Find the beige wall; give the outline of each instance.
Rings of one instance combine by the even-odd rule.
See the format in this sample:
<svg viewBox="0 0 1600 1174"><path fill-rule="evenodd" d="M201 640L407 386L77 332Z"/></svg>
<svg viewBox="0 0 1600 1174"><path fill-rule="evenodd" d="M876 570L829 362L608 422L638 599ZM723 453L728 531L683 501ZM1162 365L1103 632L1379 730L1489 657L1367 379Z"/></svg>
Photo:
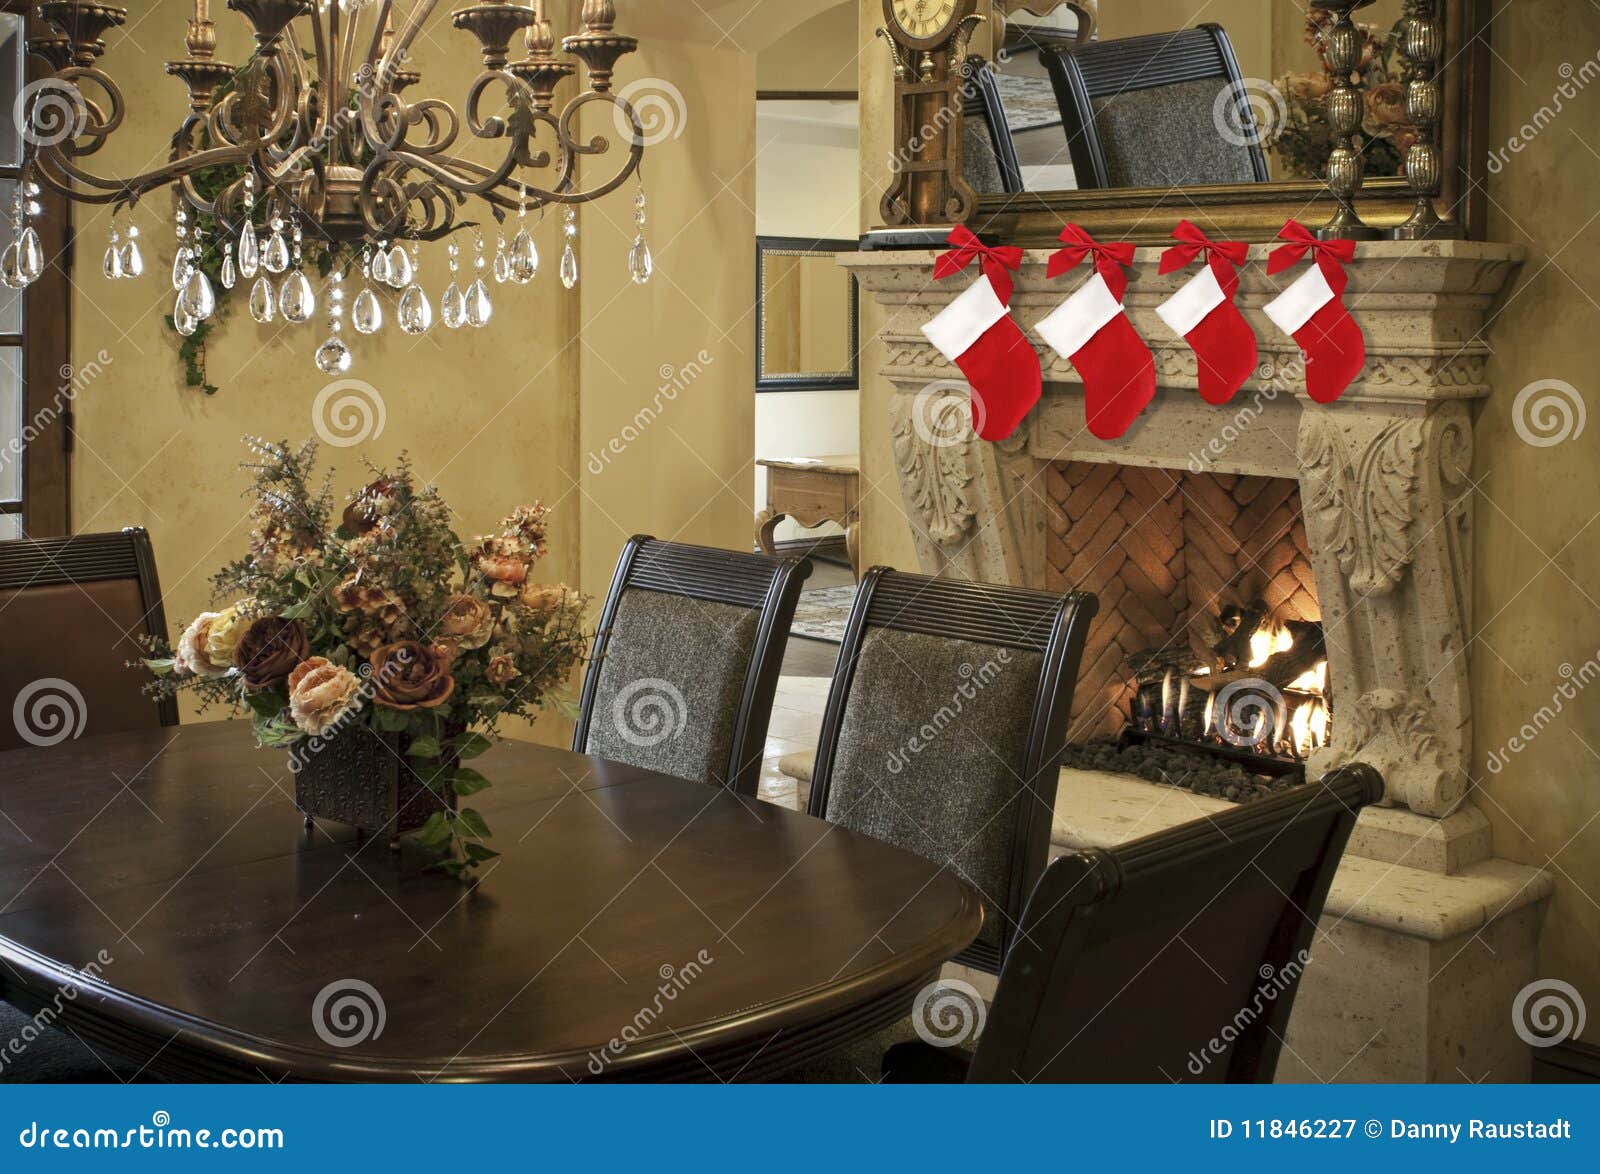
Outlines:
<svg viewBox="0 0 1600 1174"><path fill-rule="evenodd" d="M1600 1042L1600 687L1579 694L1498 774L1485 767L1491 751L1501 750L1526 722L1542 723L1568 671L1600 657L1600 420L1591 417L1580 435L1545 448L1528 444L1518 435L1515 401L1520 390L1537 380L1565 380L1592 410L1598 405L1593 340L1600 335L1600 310L1591 287L1600 263L1600 224L1596 224L1594 195L1600 167L1600 12L1584 0L1552 0L1538 5L1518 5L1515 19L1497 19L1493 28L1491 147L1500 147L1534 119L1550 121L1486 185L1491 202L1488 236L1525 245L1530 257L1491 324L1493 394L1477 423L1475 476L1482 480L1477 512L1475 617L1479 632L1471 653L1479 804L1493 822L1499 854L1551 869L1557 885L1542 937L1542 974L1577 983L1589 1008L1587 1039ZM1564 81L1566 67L1586 72Z"/></svg>
<svg viewBox="0 0 1600 1174"><path fill-rule="evenodd" d="M1547 448L1520 439L1512 410L1519 391L1536 380L1564 380L1591 406L1597 402L1592 340L1600 333L1600 309L1592 290L1592 274L1600 271L1600 232L1593 197L1600 166L1600 76L1578 92L1576 76L1553 118L1564 67L1600 66L1600 12L1584 0L1552 0L1542 5L1518 5L1515 19L1498 19L1493 26L1491 145L1501 147L1528 122L1547 124L1488 181L1490 238L1524 244L1530 258L1490 324L1492 396L1477 419L1475 471L1483 490L1477 504L1474 607L1479 636L1470 650L1475 712L1476 801L1494 823L1497 854L1552 870L1557 886L1542 938L1541 974L1577 984L1590 1010L1586 1039L1600 1039L1600 685L1572 700L1497 774L1485 765L1526 723L1544 723L1568 671L1600 657L1600 474L1600 423L1591 420L1579 436ZM866 561L913 567L916 560L893 474L885 381L870 374L882 364L881 345L870 341L864 354L861 429L866 496L862 547ZM877 202L887 175L890 77L884 57L867 52L862 58L862 225L878 224ZM860 28L867 37L882 19L877 0L860 0ZM882 324L882 313L867 306L863 330L868 340Z"/></svg>
<svg viewBox="0 0 1600 1174"><path fill-rule="evenodd" d="M557 280L561 218L552 214L536 232L543 260L540 276L528 287L494 286L495 316L488 328L405 337L389 322L375 339L356 339L352 377L371 382L385 406L384 430L364 445L323 452L338 467L341 493L365 480L362 457L384 464L404 449L458 510L461 534L480 532L519 502L540 496L554 506L553 552L541 571L602 594L624 538L638 531L726 546L748 545L752 359L744 327L753 261L754 54L731 47L649 43L619 66L619 80L669 78L682 94L679 134L648 150L645 169L657 276L646 288L628 282L625 254L633 235L632 184L581 213L582 282L571 294ZM105 282L98 270L110 220L104 211L79 209L73 344L79 366L104 351L111 361L78 398L73 510L79 531L143 524L153 532L172 626L205 607L214 568L238 553L244 540L240 435L298 439L313 434L312 402L328 381L311 363L324 324L262 329L249 319L242 294L208 349L215 398L182 386L172 333L160 322L171 301L164 275L173 259L169 200L156 195L137 211L148 271L141 281ZM133 116L95 164L120 172L158 163L184 106L182 84L162 75L157 62L180 54L183 5L164 4L147 12L126 35L113 32L106 65L125 87ZM479 64L471 41L440 16L416 54L425 79L415 92L460 100ZM596 475L589 458L658 398L667 408ZM662 399L663 369L692 363L703 349L711 358L684 394ZM442 245L424 248L424 283L434 302L447 281ZM223 58L243 59L243 20L220 11ZM542 735L560 738L559 723L549 722Z"/></svg>

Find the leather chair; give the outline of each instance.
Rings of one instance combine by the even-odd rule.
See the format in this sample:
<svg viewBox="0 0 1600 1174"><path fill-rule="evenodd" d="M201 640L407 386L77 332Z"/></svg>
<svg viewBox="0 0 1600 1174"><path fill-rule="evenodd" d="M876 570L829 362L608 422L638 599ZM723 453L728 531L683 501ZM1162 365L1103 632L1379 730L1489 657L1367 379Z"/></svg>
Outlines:
<svg viewBox="0 0 1600 1174"><path fill-rule="evenodd" d="M141 691L149 676L129 663L145 655L138 636L168 637L152 547L146 530L131 527L118 533L85 534L64 538L0 541L0 624L5 631L6 656L0 659L0 701L6 716L0 723L0 751L37 743L39 736L54 737L57 721L73 723L75 737L178 725L177 703L169 699L158 703Z"/></svg>
<svg viewBox="0 0 1600 1174"><path fill-rule="evenodd" d="M1006 961L984 1029L972 1054L919 1040L894 1045L883 1058L882 1073L890 1082L1271 1082L1284 1033L1332 879L1360 809L1382 798L1384 783L1375 769L1354 763L1306 786L1109 849L1071 852L1051 864L1029 902L1016 944Z"/></svg>
<svg viewBox="0 0 1600 1174"><path fill-rule="evenodd" d="M639 535L625 545L600 619L573 740L573 750L755 795L759 785L771 708L800 587L811 569L808 561L665 542Z"/></svg>

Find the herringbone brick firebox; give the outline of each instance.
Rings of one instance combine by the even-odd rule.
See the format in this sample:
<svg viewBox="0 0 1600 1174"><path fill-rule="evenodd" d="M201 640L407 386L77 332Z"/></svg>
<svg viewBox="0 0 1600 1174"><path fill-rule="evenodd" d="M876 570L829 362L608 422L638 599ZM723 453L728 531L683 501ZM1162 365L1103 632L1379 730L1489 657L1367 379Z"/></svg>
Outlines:
<svg viewBox="0 0 1600 1174"><path fill-rule="evenodd" d="M1078 461L1053 463L1045 476L1050 502L1046 576L1052 590L1084 589L1097 593L1101 610L1090 630L1074 706L1073 742L1115 734L1125 723L1133 690L1127 656L1160 647L1207 649L1215 641L1214 618L1222 605L1264 600L1276 621L1321 619L1297 481L1287 478L1217 474Z"/></svg>

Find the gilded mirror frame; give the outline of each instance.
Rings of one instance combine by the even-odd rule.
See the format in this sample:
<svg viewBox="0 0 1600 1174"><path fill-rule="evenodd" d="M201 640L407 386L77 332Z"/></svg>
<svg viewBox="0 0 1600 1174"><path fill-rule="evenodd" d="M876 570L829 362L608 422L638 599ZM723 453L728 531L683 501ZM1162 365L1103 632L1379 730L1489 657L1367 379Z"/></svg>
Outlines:
<svg viewBox="0 0 1600 1174"><path fill-rule="evenodd" d="M968 225L987 239L1038 247L1054 244L1064 221L1076 222L1097 236L1152 244L1166 239L1176 218L1189 218L1218 238L1267 241L1287 220L1293 218L1315 228L1331 216L1335 203L1326 185L1313 179L1169 188L1145 188L981 194ZM1445 38L1440 76L1443 115L1439 131L1442 183L1435 204L1439 214L1469 239L1482 238L1487 204L1482 188L1488 152L1488 93L1490 0L1436 0ZM1403 177L1368 177L1355 203L1362 218L1374 228L1389 229L1404 221L1414 203ZM1003 41L1004 13L1024 10L1041 16L1065 5L1079 12L1135 0L1099 0L1099 4L1054 0L992 0L993 36Z"/></svg>

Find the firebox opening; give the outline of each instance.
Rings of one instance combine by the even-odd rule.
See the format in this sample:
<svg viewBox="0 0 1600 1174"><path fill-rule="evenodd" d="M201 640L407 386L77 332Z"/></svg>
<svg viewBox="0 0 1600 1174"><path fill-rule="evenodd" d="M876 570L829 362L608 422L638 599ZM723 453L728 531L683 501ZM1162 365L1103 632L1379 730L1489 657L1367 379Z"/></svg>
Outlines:
<svg viewBox="0 0 1600 1174"><path fill-rule="evenodd" d="M1092 590L1101 598L1101 612L1085 653L1067 766L1128 774L1237 801L1262 797L1302 781L1306 755L1327 743L1332 715L1323 632L1296 480L1071 462L1054 464L1047 478L1053 508L1047 554L1053 586Z"/></svg>

